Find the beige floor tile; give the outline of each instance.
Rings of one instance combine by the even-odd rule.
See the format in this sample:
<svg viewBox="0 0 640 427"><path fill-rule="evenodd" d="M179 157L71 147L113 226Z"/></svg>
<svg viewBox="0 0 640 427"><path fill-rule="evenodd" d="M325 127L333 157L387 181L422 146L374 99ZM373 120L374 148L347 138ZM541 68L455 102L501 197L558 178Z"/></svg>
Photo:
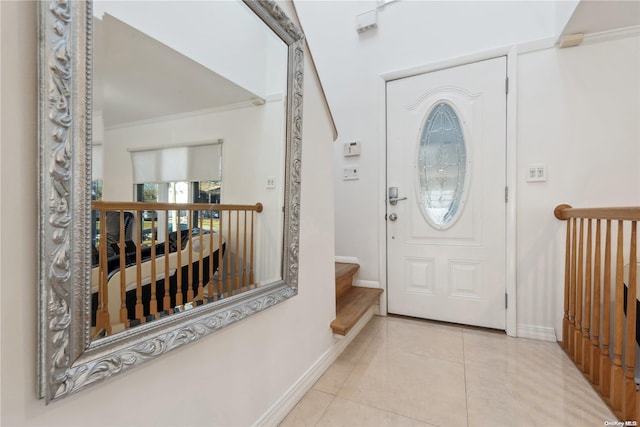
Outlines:
<svg viewBox="0 0 640 427"><path fill-rule="evenodd" d="M408 354L402 354L393 349L386 353L380 349L369 359L365 356L357 365L339 392L337 396L440 426L466 426L466 403L463 364L459 363Z"/></svg>
<svg viewBox="0 0 640 427"><path fill-rule="evenodd" d="M393 351L399 353L463 363L462 328L401 318L388 318L384 325L380 327L370 349L369 353L376 348L382 348L386 351Z"/></svg>
<svg viewBox="0 0 640 427"><path fill-rule="evenodd" d="M358 335L352 341L338 358L325 372L314 385L312 389L336 395L352 371L356 363L362 356L372 341L375 337L377 332L384 322L383 318L379 316L374 316Z"/></svg>
<svg viewBox="0 0 640 427"><path fill-rule="evenodd" d="M313 389L326 393L336 395L347 379L353 370L356 362L348 359L341 356L328 368L313 386Z"/></svg>
<svg viewBox="0 0 640 427"><path fill-rule="evenodd" d="M532 374L515 376L515 392L517 412L527 419L536 420L526 425L550 425L550 423L557 423L563 425L604 425L604 420L614 420L615 417L579 371L574 367L572 369L561 372L550 371L541 371L536 375ZM563 353L560 357L566 357Z"/></svg>
<svg viewBox="0 0 640 427"><path fill-rule="evenodd" d="M469 419L469 426L502 425L530 426L545 425L603 425L605 419L613 415L581 374L556 343L519 339L496 335L485 336L484 342L480 342L483 334L465 332L465 373Z"/></svg>
<svg viewBox="0 0 640 427"><path fill-rule="evenodd" d="M336 398L331 404L320 420L316 425L324 427L395 427L426 427L432 426L417 420L405 417L392 413L340 398Z"/></svg>
<svg viewBox="0 0 640 427"><path fill-rule="evenodd" d="M305 396L287 416L279 426L282 427L307 427L315 426L318 421L325 412L334 398L334 396L319 391L311 390Z"/></svg>
<svg viewBox="0 0 640 427"><path fill-rule="evenodd" d="M463 331L464 353L465 362L471 362L501 368L504 364L510 360L516 348L515 339L511 339L503 333L497 333L466 329Z"/></svg>
<svg viewBox="0 0 640 427"><path fill-rule="evenodd" d="M567 406L560 404L542 404L523 399L516 402L514 413L515 420L513 425L527 427L532 426L603 426L605 421L615 421L616 417L612 415L608 415L600 409L595 408L591 408L582 404Z"/></svg>
<svg viewBox="0 0 640 427"><path fill-rule="evenodd" d="M341 358L351 361L357 361L366 351L368 347L375 338L385 322L381 316L374 316L358 335L353 340L347 347L341 356Z"/></svg>
<svg viewBox="0 0 640 427"><path fill-rule="evenodd" d="M314 391L299 403L301 409L286 420L287 426L308 425L336 426L417 426L432 425L441 427L560 426L603 426L605 421L614 421L615 417L557 343L511 338L505 334L395 317L374 317L314 386Z"/></svg>
<svg viewBox="0 0 640 427"><path fill-rule="evenodd" d="M513 425L514 396L508 376L504 369L500 369L493 366L471 365L466 365L465 370L467 405L469 426L502 426Z"/></svg>

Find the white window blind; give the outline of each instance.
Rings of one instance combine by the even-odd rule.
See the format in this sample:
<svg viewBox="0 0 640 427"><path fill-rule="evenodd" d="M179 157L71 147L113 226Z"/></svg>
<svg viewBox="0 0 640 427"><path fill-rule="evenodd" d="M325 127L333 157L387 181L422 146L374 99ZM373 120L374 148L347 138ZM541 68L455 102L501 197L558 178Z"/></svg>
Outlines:
<svg viewBox="0 0 640 427"><path fill-rule="evenodd" d="M131 151L133 169L134 184L185 181L205 181L210 180L215 181L220 180L221 158L221 143L210 144L170 147L136 151Z"/></svg>

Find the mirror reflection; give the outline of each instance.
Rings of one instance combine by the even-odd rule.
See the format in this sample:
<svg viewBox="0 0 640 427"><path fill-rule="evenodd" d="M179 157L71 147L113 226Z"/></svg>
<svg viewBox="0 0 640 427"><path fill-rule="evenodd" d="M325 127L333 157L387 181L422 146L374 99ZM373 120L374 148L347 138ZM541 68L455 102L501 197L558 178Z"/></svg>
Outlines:
<svg viewBox="0 0 640 427"><path fill-rule="evenodd" d="M216 302L282 279L283 211L284 201L287 63L287 46L241 2L220 2L148 1L140 2L100 1L94 2L92 152L92 336L105 336L198 306Z"/></svg>

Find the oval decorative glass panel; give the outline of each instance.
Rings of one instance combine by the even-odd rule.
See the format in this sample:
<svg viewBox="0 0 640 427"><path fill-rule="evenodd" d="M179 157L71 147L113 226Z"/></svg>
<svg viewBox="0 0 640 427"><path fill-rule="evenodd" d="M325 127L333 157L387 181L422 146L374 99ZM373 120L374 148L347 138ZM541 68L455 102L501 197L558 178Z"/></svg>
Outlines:
<svg viewBox="0 0 640 427"><path fill-rule="evenodd" d="M428 222L437 228L444 229L454 224L464 203L467 171L467 155L466 144L461 123L456 112L452 106L445 102L439 102L430 111L420 133L417 168L419 185L418 192L418 199L420 207Z"/></svg>

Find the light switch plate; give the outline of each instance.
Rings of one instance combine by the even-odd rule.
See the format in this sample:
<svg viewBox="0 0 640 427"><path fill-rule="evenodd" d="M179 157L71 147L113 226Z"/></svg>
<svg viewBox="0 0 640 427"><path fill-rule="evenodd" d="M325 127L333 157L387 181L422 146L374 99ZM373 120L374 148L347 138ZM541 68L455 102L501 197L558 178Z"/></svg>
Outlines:
<svg viewBox="0 0 640 427"><path fill-rule="evenodd" d="M359 169L356 165L351 167L345 167L343 170L343 180L355 180L359 179Z"/></svg>
<svg viewBox="0 0 640 427"><path fill-rule="evenodd" d="M545 164L535 163L537 164L528 164L526 171L526 182L542 182L547 181L547 169Z"/></svg>
<svg viewBox="0 0 640 427"><path fill-rule="evenodd" d="M361 145L360 141L350 141L344 143L343 150L344 157L356 156L360 155L361 151Z"/></svg>
<svg viewBox="0 0 640 427"><path fill-rule="evenodd" d="M275 189L276 187L275 181L275 177L269 177L267 178L266 189Z"/></svg>

